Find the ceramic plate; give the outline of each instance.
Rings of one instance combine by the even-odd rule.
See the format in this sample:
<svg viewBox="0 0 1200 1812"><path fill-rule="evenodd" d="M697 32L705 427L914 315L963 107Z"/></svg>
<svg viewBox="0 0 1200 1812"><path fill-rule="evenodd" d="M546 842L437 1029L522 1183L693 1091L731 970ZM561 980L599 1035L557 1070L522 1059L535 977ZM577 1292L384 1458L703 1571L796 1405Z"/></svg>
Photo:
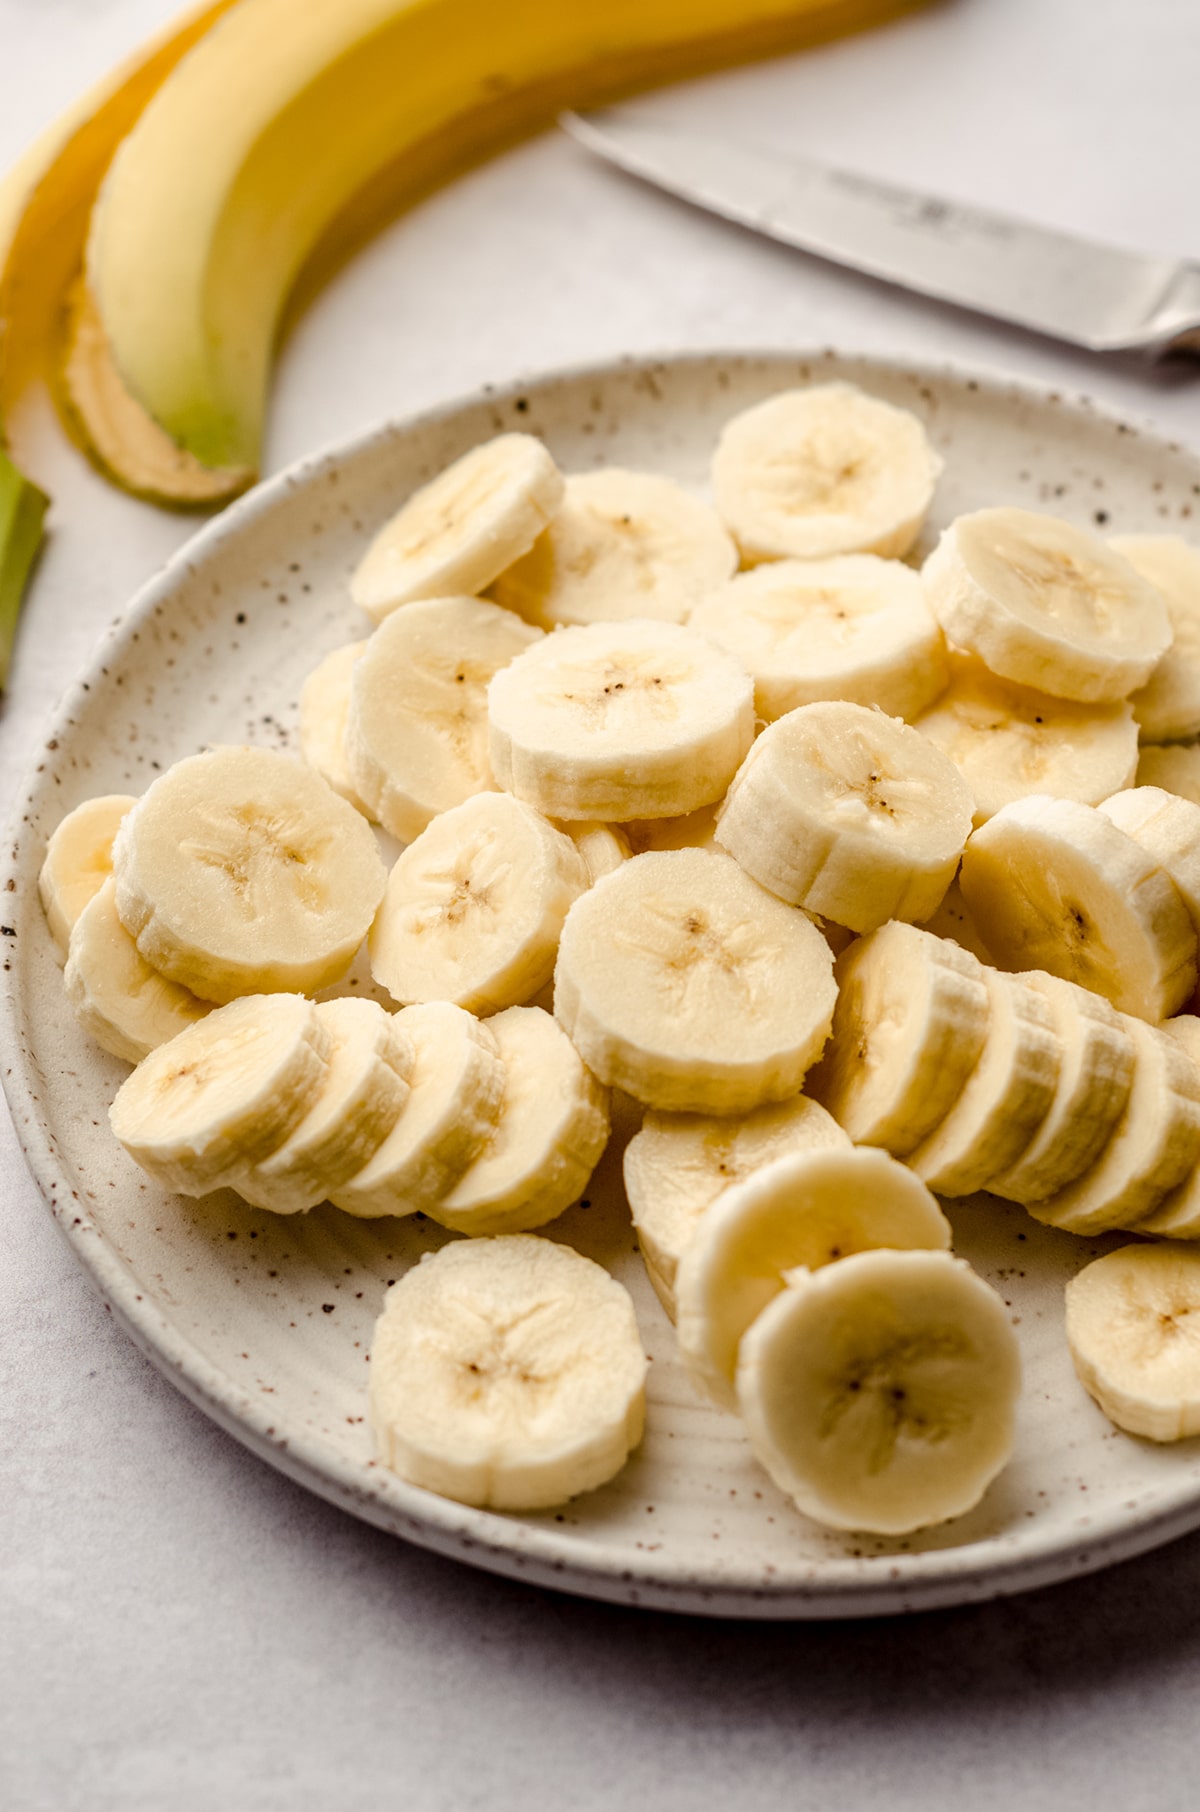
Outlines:
<svg viewBox="0 0 1200 1812"><path fill-rule="evenodd" d="M537 432L568 471L612 463L664 471L702 491L716 434L729 416L783 386L842 377L921 415L947 463L924 546L953 515L988 504L1028 504L1110 531L1186 529L1200 489L1200 459L1077 402L995 380L827 355L706 356L577 372L446 408L304 463L263 486L208 525L136 599L60 709L14 822L4 930L4 1071L19 1135L52 1212L116 1316L179 1389L261 1457L360 1517L469 1563L597 1597L711 1614L801 1618L886 1613L990 1597L1095 1568L1200 1525L1200 1443L1159 1448L1116 1433L1075 1383L1063 1335L1063 1282L1103 1246L1043 1230L1020 1210L985 1198L951 1206L956 1246L1010 1302L1026 1370L1015 1460L969 1517L904 1541L828 1533L798 1514L754 1465L736 1419L702 1405L676 1362L672 1332L641 1270L620 1185L619 1133L584 1199L548 1231L608 1266L632 1290L651 1361L647 1439L614 1483L554 1513L514 1517L471 1510L410 1487L375 1464L365 1413L366 1352L386 1284L445 1236L419 1219L362 1223L330 1209L278 1220L223 1192L196 1203L162 1194L124 1156L108 1133L105 1111L127 1068L93 1049L73 1023L35 889L46 836L66 811L93 793L142 790L168 763L214 742L292 746L300 682L327 650L366 631L345 584L371 533L409 491L471 445L508 428Z"/></svg>

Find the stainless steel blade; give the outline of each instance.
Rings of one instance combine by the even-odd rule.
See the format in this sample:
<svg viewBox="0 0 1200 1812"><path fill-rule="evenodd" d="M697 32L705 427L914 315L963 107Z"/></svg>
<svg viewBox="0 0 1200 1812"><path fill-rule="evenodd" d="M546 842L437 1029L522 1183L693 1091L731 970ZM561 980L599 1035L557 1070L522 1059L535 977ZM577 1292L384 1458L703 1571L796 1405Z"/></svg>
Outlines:
<svg viewBox="0 0 1200 1812"><path fill-rule="evenodd" d="M635 107L563 115L562 124L580 143L627 171L716 214L790 245L904 287L1098 351L1200 351L1200 267L1097 244L990 211L930 196L878 179L844 172L780 151L714 138L663 122Z"/></svg>

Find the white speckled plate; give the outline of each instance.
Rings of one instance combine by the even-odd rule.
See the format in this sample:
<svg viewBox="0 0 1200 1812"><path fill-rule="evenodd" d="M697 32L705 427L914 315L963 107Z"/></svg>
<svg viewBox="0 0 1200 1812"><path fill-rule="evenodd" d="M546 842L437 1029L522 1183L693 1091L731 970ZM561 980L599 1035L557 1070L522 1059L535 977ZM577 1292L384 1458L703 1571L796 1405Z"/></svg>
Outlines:
<svg viewBox="0 0 1200 1812"><path fill-rule="evenodd" d="M402 1536L484 1567L590 1595L692 1612L773 1617L864 1615L981 1599L1096 1568L1200 1525L1200 1444L1161 1449L1114 1432L1074 1381L1062 1330L1062 1284L1100 1246L1050 1233L1016 1209L984 1198L951 1208L957 1246L1012 1303L1027 1375L1016 1458L976 1511L952 1525L903 1541L827 1533L798 1514L753 1464L736 1420L701 1405L675 1359L672 1333L636 1258L614 1142L587 1197L550 1230L610 1267L633 1291L651 1364L648 1437L618 1480L558 1513L515 1518L467 1509L408 1486L375 1465L364 1415L366 1349L385 1285L442 1235L419 1220L363 1224L328 1208L280 1221L221 1193L198 1203L163 1195L124 1156L108 1133L105 1109L127 1069L89 1046L68 1011L34 883L46 837L65 811L96 792L140 791L160 768L210 742L290 743L301 680L326 650L365 632L345 583L372 530L411 488L475 442L514 426L541 433L567 470L612 463L663 470L702 488L717 431L731 414L783 386L837 375L921 414L947 462L930 534L965 508L1024 503L1116 531L1184 529L1200 497L1200 458L1070 400L987 379L828 355L704 356L574 373L453 406L300 465L255 491L204 529L136 599L58 712L14 824L4 920L5 1009L0 1033L6 1089L31 1167L62 1230L129 1334L184 1393L263 1458L345 1508Z"/></svg>

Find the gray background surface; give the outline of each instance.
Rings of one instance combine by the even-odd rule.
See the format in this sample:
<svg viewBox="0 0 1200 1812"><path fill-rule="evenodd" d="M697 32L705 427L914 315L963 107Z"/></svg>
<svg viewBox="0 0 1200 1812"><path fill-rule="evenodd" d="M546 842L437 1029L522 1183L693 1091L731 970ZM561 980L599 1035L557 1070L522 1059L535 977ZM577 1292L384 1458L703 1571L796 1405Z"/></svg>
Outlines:
<svg viewBox="0 0 1200 1812"><path fill-rule="evenodd" d="M1200 1689L1200 1536L1088 1580L1005 1603L891 1623L774 1627L675 1620L546 1595L435 1559L351 1520L268 1470L182 1400L111 1325L41 1206L5 1115L0 1144L0 1802L12 1811L403 1806L418 1812L532 1805L593 1809L633 1800L666 1812L711 1805L920 1808L1179 1808L1196 1805L1196 1699ZM822 343L983 365L1078 390L1200 443L1200 372L1103 363L895 294L724 228L596 166L566 140L548 135L492 162L395 223L326 290L283 350L267 469L382 418L542 368L637 350ZM1190 0L955 0L867 37L676 91L660 104L678 115L1152 250L1196 253L1200 9ZM0 723L2 798L12 799L46 714L112 616L190 528L104 488L35 407L20 424L23 444L53 485L55 535L39 572ZM97 75L175 10L169 0L0 0L0 166Z"/></svg>

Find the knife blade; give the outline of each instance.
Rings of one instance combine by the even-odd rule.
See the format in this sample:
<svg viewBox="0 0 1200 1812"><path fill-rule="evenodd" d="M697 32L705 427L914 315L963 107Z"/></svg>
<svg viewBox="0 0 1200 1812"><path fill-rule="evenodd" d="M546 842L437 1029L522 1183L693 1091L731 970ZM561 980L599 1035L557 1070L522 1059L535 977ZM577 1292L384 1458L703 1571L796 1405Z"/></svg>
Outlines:
<svg viewBox="0 0 1200 1812"><path fill-rule="evenodd" d="M561 117L561 124L578 142L623 170L710 212L794 247L906 288L1100 353L1200 351L1200 264L1147 256L1045 228L996 212L915 191L875 177L838 170L788 152L712 137L661 120L635 107L615 107Z"/></svg>

